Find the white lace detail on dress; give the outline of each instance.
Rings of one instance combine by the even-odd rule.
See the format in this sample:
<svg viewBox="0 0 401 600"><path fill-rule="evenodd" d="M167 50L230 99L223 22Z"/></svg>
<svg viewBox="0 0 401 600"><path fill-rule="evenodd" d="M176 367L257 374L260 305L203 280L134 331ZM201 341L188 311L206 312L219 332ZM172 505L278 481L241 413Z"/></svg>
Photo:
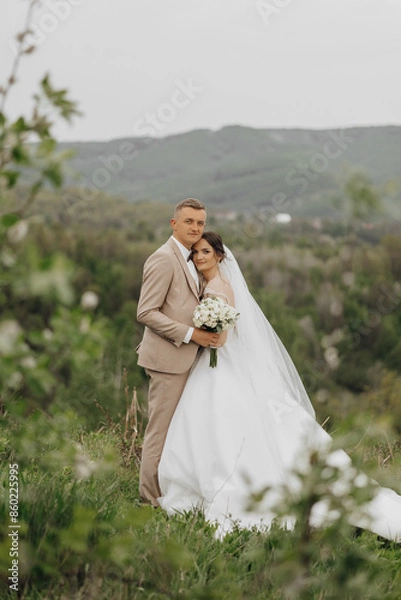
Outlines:
<svg viewBox="0 0 401 600"><path fill-rule="evenodd" d="M228 304L229 304L229 300L227 295L221 292L216 291L209 287L205 287L203 294L203 298L212 296L216 296L221 298Z"/></svg>

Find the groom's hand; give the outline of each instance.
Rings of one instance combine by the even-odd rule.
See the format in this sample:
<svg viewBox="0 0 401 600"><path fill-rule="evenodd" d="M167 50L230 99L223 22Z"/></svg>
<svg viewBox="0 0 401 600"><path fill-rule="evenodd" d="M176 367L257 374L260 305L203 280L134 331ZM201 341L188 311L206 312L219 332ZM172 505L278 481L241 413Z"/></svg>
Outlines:
<svg viewBox="0 0 401 600"><path fill-rule="evenodd" d="M191 340L201 346L206 347L212 346L213 347L217 347L221 346L221 334L210 332L199 328L195 328L192 335Z"/></svg>

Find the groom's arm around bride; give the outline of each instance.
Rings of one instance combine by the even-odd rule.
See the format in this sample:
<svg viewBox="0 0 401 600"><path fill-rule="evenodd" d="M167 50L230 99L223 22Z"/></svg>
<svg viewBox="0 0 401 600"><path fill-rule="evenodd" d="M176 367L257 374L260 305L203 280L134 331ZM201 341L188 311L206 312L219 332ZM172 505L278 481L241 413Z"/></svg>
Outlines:
<svg viewBox="0 0 401 600"><path fill-rule="evenodd" d="M145 325L144 336L138 348L138 365L144 367L149 377L148 414L148 423L145 433L142 455L140 475L140 493L142 498L155 506L160 495L157 473L158 466L169 424L186 382L191 367L195 359L199 346L219 345L219 338L217 334L194 328L192 322L193 312L199 301L198 285L196 272L191 270L192 265L187 262L193 244L199 240L204 230L206 215L204 204L194 199L187 199L177 205L171 223L173 234L171 238L147 259L144 266L143 278L137 313L137 321Z"/></svg>

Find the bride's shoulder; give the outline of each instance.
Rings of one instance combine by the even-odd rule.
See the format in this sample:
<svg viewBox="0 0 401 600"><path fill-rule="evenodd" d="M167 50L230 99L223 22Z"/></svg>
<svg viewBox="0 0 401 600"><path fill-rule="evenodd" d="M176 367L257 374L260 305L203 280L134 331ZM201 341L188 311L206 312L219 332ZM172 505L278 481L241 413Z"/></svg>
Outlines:
<svg viewBox="0 0 401 600"><path fill-rule="evenodd" d="M214 278L208 281L207 286L208 287L218 290L226 290L231 289L231 285L226 281L223 279L218 275L217 274Z"/></svg>
<svg viewBox="0 0 401 600"><path fill-rule="evenodd" d="M232 288L229 282L226 281L219 276L216 276L207 283L205 290L205 294L210 295L215 295L222 296L224 300L228 302L230 305L234 305L234 296Z"/></svg>

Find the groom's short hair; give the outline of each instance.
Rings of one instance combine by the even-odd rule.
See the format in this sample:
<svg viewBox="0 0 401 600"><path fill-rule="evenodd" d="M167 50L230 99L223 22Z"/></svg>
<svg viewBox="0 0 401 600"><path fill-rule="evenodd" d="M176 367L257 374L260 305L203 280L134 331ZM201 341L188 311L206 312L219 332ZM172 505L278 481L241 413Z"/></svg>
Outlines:
<svg viewBox="0 0 401 600"><path fill-rule="evenodd" d="M178 203L175 208L174 213L174 218L176 218L179 213L182 209L187 207L192 208L199 210L204 210L206 211L204 204L197 199L193 198L187 198Z"/></svg>

